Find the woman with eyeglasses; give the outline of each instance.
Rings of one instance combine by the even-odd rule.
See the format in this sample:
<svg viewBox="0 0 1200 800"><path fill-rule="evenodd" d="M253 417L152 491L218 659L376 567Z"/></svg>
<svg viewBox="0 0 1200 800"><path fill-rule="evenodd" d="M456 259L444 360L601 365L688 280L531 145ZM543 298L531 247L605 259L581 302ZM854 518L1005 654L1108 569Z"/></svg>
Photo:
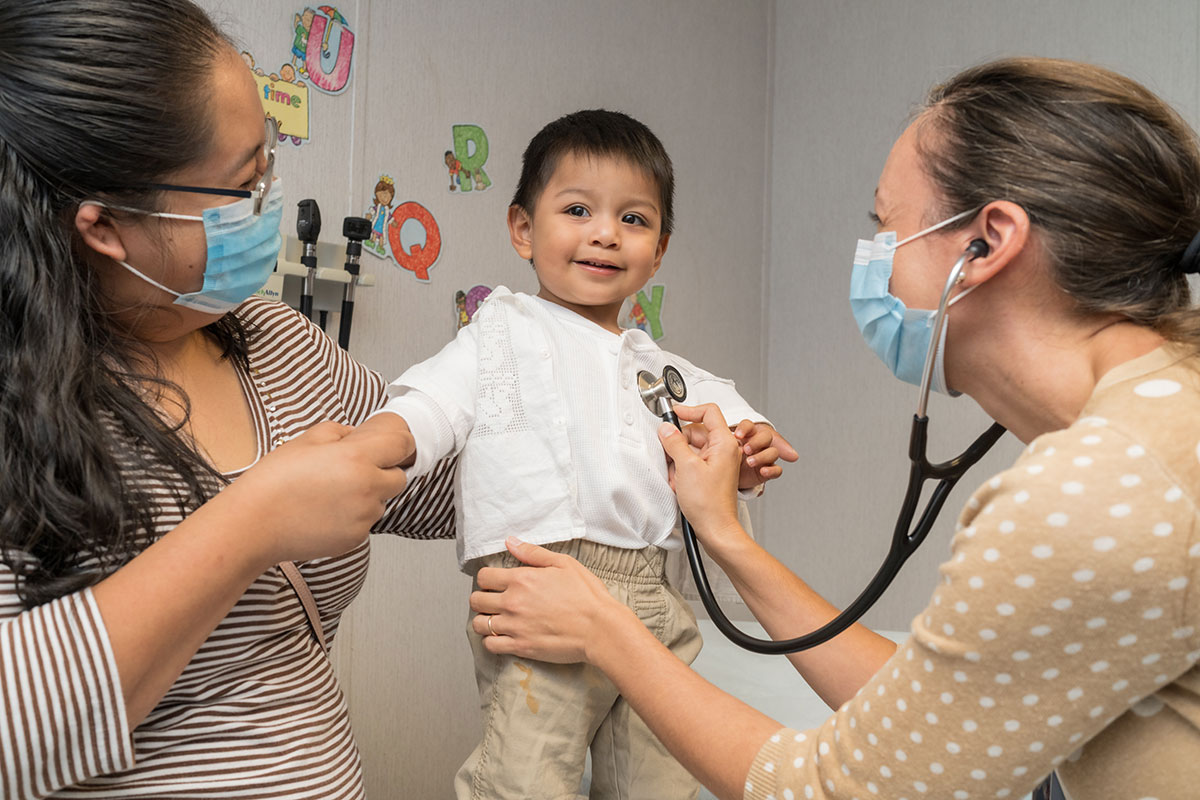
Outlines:
<svg viewBox="0 0 1200 800"><path fill-rule="evenodd" d="M448 465L409 489L392 456L407 449L382 440L343 440L344 434L381 403L385 384L292 310L252 297L270 275L279 249L284 186L274 169L275 126L265 119L251 74L226 37L188 0L49 0L37 3L0 2L0 685L0 796L360 798L363 792L358 756L324 642L366 577L369 529L422 538L453 535ZM190 98L166 109L163 98Z"/></svg>

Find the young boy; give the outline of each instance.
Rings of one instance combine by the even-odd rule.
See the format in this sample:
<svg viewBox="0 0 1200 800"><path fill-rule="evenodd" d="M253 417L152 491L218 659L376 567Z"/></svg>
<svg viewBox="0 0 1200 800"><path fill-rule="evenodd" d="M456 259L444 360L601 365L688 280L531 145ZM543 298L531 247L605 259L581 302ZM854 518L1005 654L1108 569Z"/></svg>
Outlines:
<svg viewBox="0 0 1200 800"><path fill-rule="evenodd" d="M665 582L665 551L681 547L673 531L678 513L656 431L661 421L645 407L638 394L637 373L645 369L658 376L669 363L683 372L690 403L717 402L744 443L743 489L779 475L778 452L795 461L795 453L736 392L733 386L662 350L641 330L622 331L616 324L623 300L643 287L658 269L672 230L672 164L658 139L644 125L623 114L599 110L573 113L547 125L525 150L521 179L507 217L512 245L534 267L540 288L536 298L497 287L457 338L432 358L411 368L389 387L390 402L359 431L411 433L416 445L408 473L419 476L447 454L460 453L456 496L459 564L471 575L484 566L516 566L503 543L509 534L574 556L606 582L680 658L690 663L701 648L700 635L688 604ZM457 797L462 798L569 798L577 796L589 746L592 753L592 797L694 798L699 787L625 704L609 681L591 667L528 662L490 654L469 627L483 714L485 737L455 777Z"/></svg>

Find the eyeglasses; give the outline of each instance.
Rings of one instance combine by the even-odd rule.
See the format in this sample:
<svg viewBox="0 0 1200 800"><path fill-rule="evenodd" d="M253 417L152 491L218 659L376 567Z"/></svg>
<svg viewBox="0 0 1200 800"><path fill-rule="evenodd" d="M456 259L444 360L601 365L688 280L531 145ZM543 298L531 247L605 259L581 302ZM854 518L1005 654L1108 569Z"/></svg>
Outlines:
<svg viewBox="0 0 1200 800"><path fill-rule="evenodd" d="M252 198L254 202L254 215L259 217L272 184L276 148L279 138L279 129L277 121L270 117L266 117L264 127L265 136L263 150L266 160L266 167L261 177L253 190L245 190L187 186L168 184L151 184L152 188L171 191L177 191L243 198Z"/></svg>

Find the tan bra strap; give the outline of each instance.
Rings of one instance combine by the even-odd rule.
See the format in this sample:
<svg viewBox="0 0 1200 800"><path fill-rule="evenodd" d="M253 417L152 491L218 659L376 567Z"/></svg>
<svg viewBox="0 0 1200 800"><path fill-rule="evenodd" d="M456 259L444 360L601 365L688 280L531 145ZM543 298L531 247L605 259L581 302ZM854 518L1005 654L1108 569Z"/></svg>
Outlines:
<svg viewBox="0 0 1200 800"><path fill-rule="evenodd" d="M298 569L292 561L281 562L278 566L290 583L301 602L315 637L324 652L328 653L328 650L315 600L306 582Z"/></svg>

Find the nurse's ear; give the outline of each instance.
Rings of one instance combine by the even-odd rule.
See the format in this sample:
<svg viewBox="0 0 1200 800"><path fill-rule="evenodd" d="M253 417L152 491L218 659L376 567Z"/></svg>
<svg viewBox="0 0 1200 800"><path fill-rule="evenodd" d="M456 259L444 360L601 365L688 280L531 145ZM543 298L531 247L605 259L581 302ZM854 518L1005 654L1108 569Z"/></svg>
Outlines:
<svg viewBox="0 0 1200 800"><path fill-rule="evenodd" d="M964 271L963 287L977 284L988 280L1015 260L1030 245L1030 219L1021 206L1010 201L994 201L984 206L973 223L964 231L973 237L971 243L975 256L969 263L969 269ZM977 246L975 242L982 242L983 247Z"/></svg>
<svg viewBox="0 0 1200 800"><path fill-rule="evenodd" d="M111 215L106 208L96 204L82 203L77 210L74 221L76 231L87 248L116 261L125 261L126 251L119 231Z"/></svg>

